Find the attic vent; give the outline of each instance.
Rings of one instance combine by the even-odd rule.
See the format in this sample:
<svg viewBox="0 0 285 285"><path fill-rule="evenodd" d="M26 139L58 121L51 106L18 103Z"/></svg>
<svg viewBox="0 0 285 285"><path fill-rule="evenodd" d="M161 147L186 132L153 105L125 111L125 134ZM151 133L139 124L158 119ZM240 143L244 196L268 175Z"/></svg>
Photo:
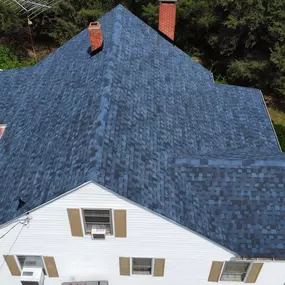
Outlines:
<svg viewBox="0 0 285 285"><path fill-rule="evenodd" d="M2 137L6 128L6 125L0 124L0 139Z"/></svg>
<svg viewBox="0 0 285 285"><path fill-rule="evenodd" d="M91 47L91 55L95 53L95 52L99 52L102 48L103 42L103 36L100 23L98 22L91 22L89 25L88 30L90 39Z"/></svg>

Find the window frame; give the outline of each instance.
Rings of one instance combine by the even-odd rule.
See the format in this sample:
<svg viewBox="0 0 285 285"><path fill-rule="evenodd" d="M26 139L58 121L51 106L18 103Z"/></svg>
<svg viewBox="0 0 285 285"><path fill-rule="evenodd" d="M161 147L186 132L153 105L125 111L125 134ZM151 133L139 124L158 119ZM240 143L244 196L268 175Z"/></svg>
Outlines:
<svg viewBox="0 0 285 285"><path fill-rule="evenodd" d="M237 282L242 283L246 282L247 278L252 266L253 262L246 260L231 260L229 261L225 261L222 268L219 278L219 282ZM244 276L243 280L238 281L236 280L222 280L223 275L226 265L226 263L248 263L248 266Z"/></svg>
<svg viewBox="0 0 285 285"><path fill-rule="evenodd" d="M24 263L22 268L20 262L19 257L25 257L25 259L28 257L37 257L41 258L41 259L43 266L43 272L46 277L48 275L47 272L47 271L45 263L43 256L39 255L28 255L22 254L18 254L14 256L16 256L16 261L21 272L22 272L22 271L24 267ZM36 268L40 268L38 267L33 267ZM32 266L31 268L33 268Z"/></svg>
<svg viewBox="0 0 285 285"><path fill-rule="evenodd" d="M89 210L90 211L109 211L110 225L110 233L106 233L106 236L114 236L114 225L113 220L114 222L113 215L113 209L109 208L81 208L82 224L83 224L84 234L86 236L90 236L91 234L92 233L87 231L87 227L86 223L85 216L84 212Z"/></svg>
<svg viewBox="0 0 285 285"><path fill-rule="evenodd" d="M132 257L131 260L131 275L147 276L153 276L154 270L154 258L146 257ZM150 274L136 273L133 272L134 265L133 267L134 258L135 259L147 259L151 260L151 270Z"/></svg>

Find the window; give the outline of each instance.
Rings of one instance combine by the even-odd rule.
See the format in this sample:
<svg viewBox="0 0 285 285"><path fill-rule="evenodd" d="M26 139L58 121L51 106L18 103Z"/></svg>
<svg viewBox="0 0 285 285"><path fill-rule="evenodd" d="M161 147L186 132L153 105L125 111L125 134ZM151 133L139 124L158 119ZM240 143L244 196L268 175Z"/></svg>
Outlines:
<svg viewBox="0 0 285 285"><path fill-rule="evenodd" d="M133 258L132 261L132 274L150 275L152 274L152 259L150 258Z"/></svg>
<svg viewBox="0 0 285 285"><path fill-rule="evenodd" d="M46 275L46 273L43 260L41 256L17 256L18 261L21 269L23 269L24 265L26 267L37 267L42 268L45 275Z"/></svg>
<svg viewBox="0 0 285 285"><path fill-rule="evenodd" d="M6 127L6 125L4 125L0 124L0 139L3 135Z"/></svg>
<svg viewBox="0 0 285 285"><path fill-rule="evenodd" d="M85 228L85 232L86 234L90 234L93 227L100 229L106 229L106 234L108 235L112 235L113 231L112 226L112 212L110 209L106 209L94 210L85 209L84 208L83 213Z"/></svg>
<svg viewBox="0 0 285 285"><path fill-rule="evenodd" d="M221 280L222 281L240 281L240 282L244 280L248 269L250 264L249 262L225 262L225 265L222 273Z"/></svg>

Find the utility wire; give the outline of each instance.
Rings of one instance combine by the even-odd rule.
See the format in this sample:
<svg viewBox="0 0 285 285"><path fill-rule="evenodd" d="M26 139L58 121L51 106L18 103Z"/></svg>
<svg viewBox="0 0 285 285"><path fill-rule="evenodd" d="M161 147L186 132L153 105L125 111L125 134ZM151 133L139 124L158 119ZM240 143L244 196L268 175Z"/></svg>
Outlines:
<svg viewBox="0 0 285 285"><path fill-rule="evenodd" d="M19 224L21 223L19 222L17 223L12 227L4 234L1 236L0 235L0 239L4 238L7 234Z"/></svg>
<svg viewBox="0 0 285 285"><path fill-rule="evenodd" d="M7 234L19 224L21 224L26 225L26 221L27 223L30 219L27 217L26 219L18 221L15 225L14 225L5 233L1 236L0 235L0 239L4 238Z"/></svg>
<svg viewBox="0 0 285 285"><path fill-rule="evenodd" d="M15 239L8 252L6 255L10 255L9 254L11 251L13 247L18 239L19 236L23 229L26 225L25 223L18 222L17 224L12 227L12 228L18 224L21 223L22 225L22 226ZM4 259L0 267L0 271L3 266L5 262L5 257L3 256ZM7 231L6 235L8 233Z"/></svg>

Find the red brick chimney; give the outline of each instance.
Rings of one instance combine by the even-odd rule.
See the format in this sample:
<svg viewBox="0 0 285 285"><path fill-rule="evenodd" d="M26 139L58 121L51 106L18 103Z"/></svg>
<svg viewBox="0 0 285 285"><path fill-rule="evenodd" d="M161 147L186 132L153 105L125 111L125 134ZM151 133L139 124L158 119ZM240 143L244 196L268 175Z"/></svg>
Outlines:
<svg viewBox="0 0 285 285"><path fill-rule="evenodd" d="M92 53L97 50L98 50L102 47L103 41L103 36L100 23L98 22L91 22L89 25L88 30L90 39L91 47L91 53Z"/></svg>
<svg viewBox="0 0 285 285"><path fill-rule="evenodd" d="M160 1L159 16L159 31L163 33L169 38L174 41L175 30L176 18L176 4L177 0L159 0Z"/></svg>
<svg viewBox="0 0 285 285"><path fill-rule="evenodd" d="M7 125L2 125L1 123L0 128L0 139L4 133L6 126Z"/></svg>

